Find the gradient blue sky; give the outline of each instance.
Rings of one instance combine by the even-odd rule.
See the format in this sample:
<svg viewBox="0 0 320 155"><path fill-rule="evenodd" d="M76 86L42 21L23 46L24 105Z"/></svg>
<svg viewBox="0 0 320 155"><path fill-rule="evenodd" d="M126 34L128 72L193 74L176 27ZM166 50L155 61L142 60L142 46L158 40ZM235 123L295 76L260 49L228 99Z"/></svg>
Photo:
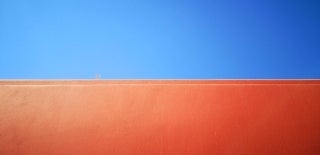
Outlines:
<svg viewBox="0 0 320 155"><path fill-rule="evenodd" d="M49 79L94 78L96 73L100 73L103 78L116 79L155 79L159 78L180 79L239 78L320 78L320 0L157 0L115 0L111 1L99 0L0 0L0 79Z"/></svg>

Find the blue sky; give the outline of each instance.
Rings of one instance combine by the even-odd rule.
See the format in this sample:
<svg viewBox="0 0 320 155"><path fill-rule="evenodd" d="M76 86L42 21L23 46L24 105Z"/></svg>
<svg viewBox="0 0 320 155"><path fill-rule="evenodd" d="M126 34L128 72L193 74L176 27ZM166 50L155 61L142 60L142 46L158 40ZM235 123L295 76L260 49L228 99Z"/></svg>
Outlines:
<svg viewBox="0 0 320 155"><path fill-rule="evenodd" d="M98 72L104 79L189 79L252 78L320 78L320 1L316 0L160 0L116 0L112 1L104 0L56 0L52 1L38 0L0 0L0 79L79 79L94 78Z"/></svg>

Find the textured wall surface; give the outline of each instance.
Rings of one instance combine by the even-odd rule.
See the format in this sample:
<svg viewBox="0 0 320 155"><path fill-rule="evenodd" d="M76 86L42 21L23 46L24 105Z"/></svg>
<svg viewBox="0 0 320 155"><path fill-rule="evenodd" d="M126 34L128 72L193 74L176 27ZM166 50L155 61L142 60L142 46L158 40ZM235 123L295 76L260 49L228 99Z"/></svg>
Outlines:
<svg viewBox="0 0 320 155"><path fill-rule="evenodd" d="M98 81L0 81L0 155L21 154L111 154L178 154L259 154L320 154L320 81L315 80L301 81L199 81Z"/></svg>

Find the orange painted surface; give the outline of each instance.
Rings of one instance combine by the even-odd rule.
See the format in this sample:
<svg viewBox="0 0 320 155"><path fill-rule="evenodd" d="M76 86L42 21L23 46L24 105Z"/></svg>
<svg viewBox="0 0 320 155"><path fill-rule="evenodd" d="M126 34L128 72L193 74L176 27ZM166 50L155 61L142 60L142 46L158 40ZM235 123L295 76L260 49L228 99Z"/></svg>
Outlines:
<svg viewBox="0 0 320 155"><path fill-rule="evenodd" d="M292 154L320 154L320 81L283 81L278 81L0 81L0 155L20 154L39 154L43 155L58 154L74 155L83 154L135 154L140 155L173 154L179 155L186 154L271 154L275 155Z"/></svg>

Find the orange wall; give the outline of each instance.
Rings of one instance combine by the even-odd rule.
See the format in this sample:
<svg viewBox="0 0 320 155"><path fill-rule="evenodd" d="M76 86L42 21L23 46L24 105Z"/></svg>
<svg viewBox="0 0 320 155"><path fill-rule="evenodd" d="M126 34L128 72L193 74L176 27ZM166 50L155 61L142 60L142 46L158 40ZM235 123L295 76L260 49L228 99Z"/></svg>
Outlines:
<svg viewBox="0 0 320 155"><path fill-rule="evenodd" d="M320 154L320 81L312 81L48 81L0 81L0 154L69 154L136 154L140 155L169 154L275 154Z"/></svg>

